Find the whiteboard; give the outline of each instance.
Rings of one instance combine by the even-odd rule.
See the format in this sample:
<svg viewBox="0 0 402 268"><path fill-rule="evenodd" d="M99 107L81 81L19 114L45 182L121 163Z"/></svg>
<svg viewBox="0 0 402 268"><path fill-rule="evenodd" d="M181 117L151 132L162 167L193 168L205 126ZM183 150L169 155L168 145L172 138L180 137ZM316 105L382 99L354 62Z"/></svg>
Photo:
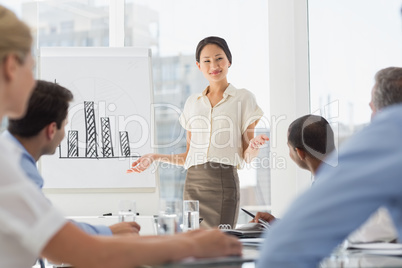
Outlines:
<svg viewBox="0 0 402 268"><path fill-rule="evenodd" d="M39 79L55 82L73 92L74 99L69 108L68 123L65 129L65 137L57 149L54 155L41 157L41 172L45 180L44 188L143 188L156 187L156 168L151 168L140 174L126 174L126 170L131 167L131 163L141 155L152 152L152 147L154 136L154 122L151 103L153 99L152 80L151 50L147 48L84 48L41 48L39 54Z"/></svg>

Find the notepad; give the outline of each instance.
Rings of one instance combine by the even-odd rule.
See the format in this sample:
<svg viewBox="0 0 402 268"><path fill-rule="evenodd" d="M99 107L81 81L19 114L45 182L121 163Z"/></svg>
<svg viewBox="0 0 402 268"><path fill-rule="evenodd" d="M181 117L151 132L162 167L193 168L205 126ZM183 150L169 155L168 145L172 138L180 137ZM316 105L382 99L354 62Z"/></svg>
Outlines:
<svg viewBox="0 0 402 268"><path fill-rule="evenodd" d="M222 231L229 234L234 235L239 238L256 238L261 237L265 230L267 230L265 226L260 223L248 223L243 225L242 225L235 229L221 229L221 231Z"/></svg>

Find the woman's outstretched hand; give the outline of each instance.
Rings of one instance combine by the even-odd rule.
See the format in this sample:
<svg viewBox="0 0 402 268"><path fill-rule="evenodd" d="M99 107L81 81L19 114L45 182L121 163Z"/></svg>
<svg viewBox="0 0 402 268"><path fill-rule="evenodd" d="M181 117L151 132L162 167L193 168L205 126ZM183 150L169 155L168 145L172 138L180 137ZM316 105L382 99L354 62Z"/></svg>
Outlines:
<svg viewBox="0 0 402 268"><path fill-rule="evenodd" d="M247 148L244 153L244 158L247 164L248 163L249 163L258 155L260 147L264 145L270 139L265 134L261 134L251 139Z"/></svg>
<svg viewBox="0 0 402 268"><path fill-rule="evenodd" d="M257 149L258 149L268 141L269 141L269 137L264 134L261 134L257 136L250 140L249 147L254 150Z"/></svg>
<svg viewBox="0 0 402 268"><path fill-rule="evenodd" d="M152 154L147 154L139 158L135 161L132 164L132 168L127 170L127 173L134 173L132 172L140 173L149 168L154 161L155 159L155 154L151 153Z"/></svg>

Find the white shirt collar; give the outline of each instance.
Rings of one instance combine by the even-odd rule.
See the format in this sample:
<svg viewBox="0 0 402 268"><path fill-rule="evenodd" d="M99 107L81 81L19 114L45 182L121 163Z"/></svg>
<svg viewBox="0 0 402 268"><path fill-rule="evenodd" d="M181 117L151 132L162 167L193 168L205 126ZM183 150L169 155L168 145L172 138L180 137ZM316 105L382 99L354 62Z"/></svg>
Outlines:
<svg viewBox="0 0 402 268"><path fill-rule="evenodd" d="M235 96L236 94L236 88L231 84L229 84L229 85L225 90L223 94L223 98L225 98L230 95L231 96ZM197 100L206 95L209 89L209 86L207 86L205 90L197 95Z"/></svg>

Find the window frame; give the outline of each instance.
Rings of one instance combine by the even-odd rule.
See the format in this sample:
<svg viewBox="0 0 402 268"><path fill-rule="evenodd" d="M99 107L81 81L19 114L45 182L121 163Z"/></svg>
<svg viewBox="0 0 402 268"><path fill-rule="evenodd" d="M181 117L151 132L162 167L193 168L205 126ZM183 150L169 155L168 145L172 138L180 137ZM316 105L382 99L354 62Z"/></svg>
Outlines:
<svg viewBox="0 0 402 268"><path fill-rule="evenodd" d="M270 105L271 121L271 151L277 158L284 157L286 168L271 166L271 195L272 213L279 218L293 200L297 196L309 186L311 181L311 173L301 169L290 159L287 144L287 130L290 123L298 117L310 113L309 51L308 40L308 0L268 0L269 68Z"/></svg>

